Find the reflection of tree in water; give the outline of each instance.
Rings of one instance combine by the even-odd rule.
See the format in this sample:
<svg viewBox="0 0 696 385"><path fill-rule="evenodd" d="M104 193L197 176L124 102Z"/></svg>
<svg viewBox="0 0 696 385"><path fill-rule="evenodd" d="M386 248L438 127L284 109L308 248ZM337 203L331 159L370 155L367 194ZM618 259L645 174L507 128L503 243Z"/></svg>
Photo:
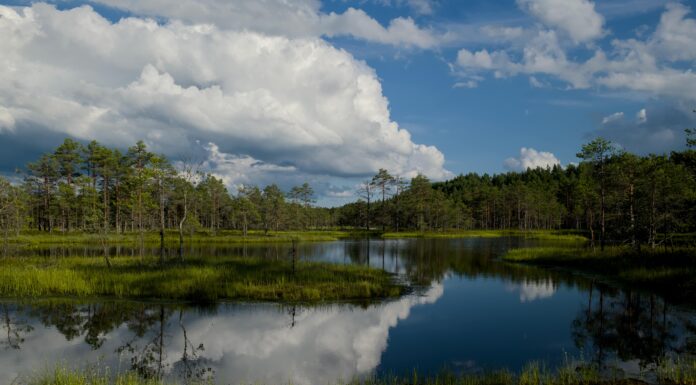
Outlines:
<svg viewBox="0 0 696 385"><path fill-rule="evenodd" d="M133 338L129 340L117 349L118 354L128 353L130 356L131 369L138 373L142 378L152 378L161 379L164 373L166 354L164 345L165 337L165 331L168 319L172 312L165 309L164 305L160 305L155 309L148 309L137 319L129 322L129 329L134 331ZM138 345L144 341L144 345Z"/></svg>
<svg viewBox="0 0 696 385"><path fill-rule="evenodd" d="M616 358L622 361L638 360L641 368L647 369L672 353L694 353L693 335L694 329L690 321L684 320L661 299L653 295L632 291L618 291L602 286L590 288L587 306L573 321L572 330L576 345L580 349L591 352L593 361L602 368ZM677 337L684 334L684 338Z"/></svg>
<svg viewBox="0 0 696 385"><path fill-rule="evenodd" d="M3 333L5 338L0 343L0 345L4 345L8 349L20 349L22 344L25 340L25 335L31 332L34 328L28 324L28 321L20 315L20 310L18 307L6 304L2 304L0 307L2 310L2 324L0 328L4 329L5 333Z"/></svg>
<svg viewBox="0 0 696 385"><path fill-rule="evenodd" d="M86 343L94 350L101 348L110 333L124 325L131 334L115 351L119 356L126 355L130 362L130 368L144 378L162 379L166 374L168 369L167 356L167 347L177 344L167 332L172 316L178 313L178 327L182 330L183 347L181 359L174 363L172 373L187 383L193 380L203 380L213 376L212 368L205 366L205 360L199 356L205 347L201 344L196 344L189 339L184 320L184 309L165 306L128 302L107 302L99 304L79 304L68 302L47 302L32 306L31 315L39 319L45 327L55 327L68 341L83 335ZM4 305L3 324L12 326L8 333L8 341L12 340L17 349L22 340L19 333L31 331L31 327L20 323L16 319L19 312Z"/></svg>
<svg viewBox="0 0 696 385"><path fill-rule="evenodd" d="M104 342L108 333L125 323L129 323L136 319L144 312L145 306L139 304L108 302L96 304L80 305L68 302L46 302L32 307L32 316L37 318L46 326L53 326L70 341L79 336L84 336L85 342L95 350L100 348Z"/></svg>
<svg viewBox="0 0 696 385"><path fill-rule="evenodd" d="M183 334L183 345L184 347L181 360L175 364L175 371L179 372L179 377L185 380L187 383L193 380L203 380L211 378L214 374L212 368L205 366L205 360L198 354L206 349L202 343L197 346L188 338L188 333L183 321L183 310L180 308L179 313L178 322Z"/></svg>

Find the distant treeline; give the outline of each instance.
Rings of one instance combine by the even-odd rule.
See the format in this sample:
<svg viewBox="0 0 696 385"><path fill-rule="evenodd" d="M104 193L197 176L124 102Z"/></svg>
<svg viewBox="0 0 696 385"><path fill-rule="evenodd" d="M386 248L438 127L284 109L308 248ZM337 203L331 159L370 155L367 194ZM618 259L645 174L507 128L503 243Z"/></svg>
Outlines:
<svg viewBox="0 0 696 385"><path fill-rule="evenodd" d="M408 186L403 186L398 179L390 178L383 170L362 188L362 200L342 207L338 220L341 225L358 225L431 231L454 229L517 229L521 230L562 229L585 231L592 242L604 246L605 241L630 244L637 247L642 243L651 245L672 244L674 234L696 232L696 151L691 149L666 155L639 156L623 151L607 140L599 138L583 146L577 156L583 161L578 165L558 166L494 175L466 174L445 182L431 183L422 175L412 179ZM388 199L382 199L384 179L390 179L391 192L397 192ZM689 136L689 147L696 145Z"/></svg>
<svg viewBox="0 0 696 385"><path fill-rule="evenodd" d="M105 147L94 141L86 146L67 138L63 144L50 153L27 165L23 184L14 186L7 180L0 177L0 224L6 235L30 229L48 232L84 231L101 233L158 230L177 228L183 231L208 229L213 232L223 229L248 229L281 230L326 227L333 225L326 209L312 207L314 192L308 184L295 187L285 194L277 185L266 186L263 190L254 186L245 187L231 195L222 180L212 175L198 172L196 163L178 162L175 168L165 156L149 152L144 142L139 142L125 152Z"/></svg>
<svg viewBox="0 0 696 385"><path fill-rule="evenodd" d="M14 185L0 177L0 224L5 237L26 229L53 232L83 231L100 233L176 229L182 232L207 229L213 233L221 229L256 230L298 230L336 227L394 231L407 230L433 231L477 229L569 229L586 231L592 239L602 243L607 240L655 245L671 241L672 234L696 231L696 151L691 149L666 155L637 156L620 150L609 141L599 138L583 146L578 156L583 160L579 165L557 166L496 175L466 174L445 182L432 183L422 174L407 181L382 170L359 187L357 202L334 208L315 207L315 193L307 183L285 192L275 185L263 187L246 186L231 194L221 179L197 171L194 163L178 161L175 168L165 156L150 152L142 141L124 152L105 147L94 141L86 145L68 139L52 152L27 165L22 184Z"/></svg>

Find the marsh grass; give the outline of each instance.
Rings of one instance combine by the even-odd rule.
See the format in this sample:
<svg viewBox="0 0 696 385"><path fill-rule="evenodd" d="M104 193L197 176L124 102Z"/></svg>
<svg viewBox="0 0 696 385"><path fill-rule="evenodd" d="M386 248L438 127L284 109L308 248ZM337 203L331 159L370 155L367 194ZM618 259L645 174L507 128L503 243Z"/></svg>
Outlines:
<svg viewBox="0 0 696 385"><path fill-rule="evenodd" d="M101 258L76 257L54 258L30 257L26 258L8 258L0 260L0 297L27 298L62 297L104 297L142 299L182 300L198 302L210 302L226 299L273 301L301 301L314 302L332 300L358 300L401 296L407 288L396 283L393 276L383 271L362 266L309 262L297 262L295 275L290 261L275 261L257 258L220 257L212 258L191 258L184 261L169 261L163 265L158 262L158 258L112 257L110 269Z"/></svg>
<svg viewBox="0 0 696 385"><path fill-rule="evenodd" d="M535 247L514 249L507 252L503 259L510 262L516 262L548 267L558 267L596 274L626 284L645 289L654 289L669 298L681 302L692 302L696 295L696 248L654 249L644 249L639 252L626 247L609 247L602 252L597 249L572 247Z"/></svg>
<svg viewBox="0 0 696 385"><path fill-rule="evenodd" d="M58 366L53 369L47 370L43 373L32 376L24 380L19 380L18 385L111 385L159 385L163 382L153 379L142 379L134 372L112 375L108 369L99 368L95 367L82 370L73 370Z"/></svg>
<svg viewBox="0 0 696 385"><path fill-rule="evenodd" d="M540 230L527 231L517 230L464 230L460 231L450 231L436 232L432 231L420 232L389 232L381 234L383 238L490 238L513 237L520 237L528 239L561 241L576 242L581 243L587 241L587 238L580 233L572 231Z"/></svg>
<svg viewBox="0 0 696 385"><path fill-rule="evenodd" d="M184 244L212 244L259 243L283 243L295 241L311 242L332 241L361 234L346 231L330 230L302 231L271 231L267 233L260 231L249 231L246 237L241 231L223 230L214 233L207 231L201 231L185 235ZM108 234L105 238L99 234L79 232L60 233L28 232L9 239L10 243L30 246L34 245L71 244L100 244L103 239L108 244L133 245L138 244L140 239L138 232L118 233ZM158 245L160 241L159 232L144 232L143 241L146 245ZM180 238L177 231L166 231L165 236L165 243L170 246L177 246Z"/></svg>
<svg viewBox="0 0 696 385"><path fill-rule="evenodd" d="M337 385L495 385L617 385L646 384L644 381L625 378L621 371L601 372L596 366L582 362L567 363L557 369L552 370L537 362L530 362L518 374L507 370L501 370L476 374L459 374L449 371L443 371L435 375L420 375L414 370L411 374L399 376L393 375L376 375L365 377L357 377L348 381L336 381ZM110 374L108 369L100 369L96 367L80 370L70 370L61 365L15 383L19 385L159 385L174 384L170 382L139 378L131 372L114 375ZM696 361L692 358L678 358L660 364L654 373L657 384L684 385L696 385ZM192 384L213 384L215 380L207 379ZM289 381L283 384L293 383Z"/></svg>

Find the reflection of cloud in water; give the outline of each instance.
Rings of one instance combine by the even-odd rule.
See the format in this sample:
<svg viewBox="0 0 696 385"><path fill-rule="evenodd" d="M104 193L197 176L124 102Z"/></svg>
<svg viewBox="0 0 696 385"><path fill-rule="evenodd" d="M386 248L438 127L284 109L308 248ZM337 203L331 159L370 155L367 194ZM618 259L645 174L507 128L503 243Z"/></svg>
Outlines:
<svg viewBox="0 0 696 385"><path fill-rule="evenodd" d="M518 284L511 284L506 287L510 291L519 291L520 295L519 298L522 303L534 301L538 299L543 299L552 297L555 294L556 286L552 280L548 279L549 280L533 281L526 280Z"/></svg>
<svg viewBox="0 0 696 385"><path fill-rule="evenodd" d="M204 365L214 368L216 380L221 383L295 383L299 384L334 383L340 378L347 379L369 372L376 368L387 345L389 329L409 316L412 306L435 303L443 295L443 285L436 284L421 296L412 295L364 309L356 306L333 305L322 308L298 308L294 327L290 327L292 318L285 308L282 312L275 305L222 305L216 315L198 314L195 310L185 313L182 321L186 328L188 340L195 346L203 343L205 350L198 353ZM0 383L10 383L19 375L27 375L51 367L56 363L75 365L99 361L115 369L128 367L129 357L118 357L117 349L134 336L124 324L110 332L101 348L93 351L84 341L84 334L69 341L53 327L43 327L37 320L33 320L34 331L28 334L20 350L0 351ZM184 337L178 321L178 314L168 318L165 334L165 357L169 369L181 367ZM148 334L137 342L140 347L151 339L152 334Z"/></svg>
<svg viewBox="0 0 696 385"><path fill-rule="evenodd" d="M266 383L334 383L338 378L347 379L372 371L379 364L382 352L386 349L389 329L409 316L411 308L416 305L433 303L439 299L443 292L442 284L437 284L422 296L408 296L399 300L364 309L340 306L320 310L304 309L297 313L295 326L290 329L290 316L272 312L237 312L185 321L189 338L196 344L201 343L205 346L204 356L215 371L218 379L227 383L253 382ZM168 356L174 361L181 357L182 351L173 346L169 350ZM172 336L174 341L181 339L176 333Z"/></svg>

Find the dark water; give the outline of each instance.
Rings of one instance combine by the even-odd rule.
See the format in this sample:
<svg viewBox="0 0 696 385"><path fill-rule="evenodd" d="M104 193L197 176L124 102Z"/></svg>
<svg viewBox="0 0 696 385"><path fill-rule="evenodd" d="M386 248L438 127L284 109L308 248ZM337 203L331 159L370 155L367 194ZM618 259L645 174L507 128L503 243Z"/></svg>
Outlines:
<svg viewBox="0 0 696 385"><path fill-rule="evenodd" d="M16 377L62 362L70 365L100 362L114 369L136 369L142 373L180 379L213 375L218 383L273 383L324 384L373 373L436 372L444 368L465 373L500 368L517 370L531 360L545 361L550 366L560 365L566 357L594 361L635 373L674 353L696 352L696 316L690 309L674 307L649 292L633 292L558 272L506 264L496 260L507 248L534 244L528 241L513 239L361 240L300 244L300 254L304 260L325 260L337 263L359 263L384 268L423 286L416 293L396 300L366 305L338 304L310 307L281 304L226 303L204 309L178 304L163 304L120 301L96 302L41 301L28 303L0 302L0 383L11 383ZM286 258L289 251L287 244L223 247L200 247L187 250L188 254L260 256L266 258ZM30 251L49 257L80 254L100 256L100 249L53 249ZM123 247L111 253L126 254L133 251Z"/></svg>

